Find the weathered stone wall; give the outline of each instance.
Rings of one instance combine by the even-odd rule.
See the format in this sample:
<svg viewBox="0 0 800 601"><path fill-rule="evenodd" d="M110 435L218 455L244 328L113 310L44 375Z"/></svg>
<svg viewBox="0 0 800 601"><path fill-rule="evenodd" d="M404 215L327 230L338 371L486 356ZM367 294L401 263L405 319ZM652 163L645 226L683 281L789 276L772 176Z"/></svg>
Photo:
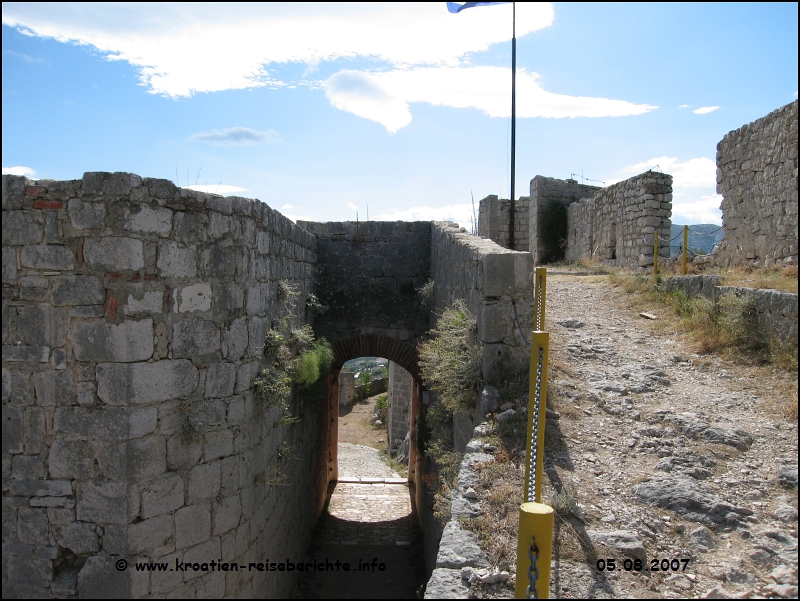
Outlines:
<svg viewBox="0 0 800 601"><path fill-rule="evenodd" d="M592 258L607 264L633 269L652 269L654 254L654 232L659 231L660 240L659 257L669 258L669 241L671 234L672 176L656 172L649 171L600 190L590 198L584 198L568 207L568 233L566 261L574 262L581 258Z"/></svg>
<svg viewBox="0 0 800 601"><path fill-rule="evenodd" d="M506 199L500 199L495 195L490 195L480 201L478 221L478 235L483 238L488 238L504 248L509 248L509 231L510 201ZM520 197L515 203L514 234L515 240L514 249L520 251L529 251L529 228L530 197Z"/></svg>
<svg viewBox="0 0 800 601"><path fill-rule="evenodd" d="M417 374L415 340L428 329L428 312L419 301L417 290L430 278L431 222L335 222L323 223L299 221L298 225L318 237L318 259L317 294L328 310L315 319L315 331L332 342L338 363L362 356L379 356L388 358L402 365L413 374Z"/></svg>
<svg viewBox="0 0 800 601"><path fill-rule="evenodd" d="M474 236L450 222L434 222L431 255L431 279L435 282L433 323L436 315L452 305L456 299L462 299L477 319L479 340L483 346L483 374L486 381L491 383L501 378L505 369L527 368L528 347L522 338L515 320L515 308L526 337L531 324L532 282L532 261L530 253L508 250L491 241Z"/></svg>
<svg viewBox="0 0 800 601"><path fill-rule="evenodd" d="M292 575L274 572L136 572L135 561L244 562L303 556L327 483L325 410L307 411L301 424L277 426L278 415L254 397L252 383L261 366L262 346L268 327L288 311L278 298L278 281L294 283L301 295L288 320L295 326L305 323L305 299L312 290L317 240L263 203L242 198L224 198L177 188L170 182L123 173L86 173L82 180L33 183L21 177L3 176L2 209L3 299L2 303L3 521L3 596L158 597L286 596L294 585ZM119 558L130 562L127 572L114 569ZM290 478L279 487L282 473Z"/></svg>
<svg viewBox="0 0 800 601"><path fill-rule="evenodd" d="M530 250L533 255L534 264L541 264L546 250L540 240L538 231L539 215L551 201L557 201L568 207L582 198L592 197L600 188L593 186L580 184L574 179L563 180L537 175L530 181L530 199L529 230Z"/></svg>
<svg viewBox="0 0 800 601"><path fill-rule="evenodd" d="M693 276L678 276L665 279L662 284L667 291L682 290L690 297L702 295L717 302L725 294L733 294L740 298L749 297L753 300L757 314L756 322L757 334L761 341L768 344L773 340L788 344L798 345L798 294L768 289L758 289L730 286L719 286L720 276L706 275L695 275Z"/></svg>
<svg viewBox="0 0 800 601"><path fill-rule="evenodd" d="M414 384L412 375L398 364L389 361L388 390L388 401L389 405L388 418L388 436L391 449L396 449L401 445L406 435L410 430L410 414L412 387Z"/></svg>
<svg viewBox="0 0 800 601"><path fill-rule="evenodd" d="M339 375L339 406L345 406L353 402L355 393L355 374L352 372L341 371Z"/></svg>
<svg viewBox="0 0 800 601"><path fill-rule="evenodd" d="M798 101L796 100L749 124L728 133L717 145L717 192L723 196L721 205L725 235L718 254L718 260L729 265L744 264L767 266L784 261L797 262L798 252Z"/></svg>

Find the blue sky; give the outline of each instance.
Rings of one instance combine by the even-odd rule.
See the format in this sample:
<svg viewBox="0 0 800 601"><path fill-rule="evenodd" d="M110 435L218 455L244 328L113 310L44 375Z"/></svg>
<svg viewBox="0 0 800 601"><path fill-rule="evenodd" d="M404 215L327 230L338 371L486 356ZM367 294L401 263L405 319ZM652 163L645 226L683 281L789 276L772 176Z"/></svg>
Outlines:
<svg viewBox="0 0 800 601"><path fill-rule="evenodd" d="M475 8L453 15L441 4L61 4L3 2L3 172L22 173L34 179L73 179L88 171L129 171L223 193L259 198L293 218L341 220L360 218L381 219L454 219L469 228L472 198L508 193L511 5ZM530 179L537 174L565 178L574 173L610 184L655 166L674 175L674 223L720 222L714 167L716 144L726 133L798 98L798 4L630 4L518 3L517 8L518 61L517 194L526 196Z"/></svg>

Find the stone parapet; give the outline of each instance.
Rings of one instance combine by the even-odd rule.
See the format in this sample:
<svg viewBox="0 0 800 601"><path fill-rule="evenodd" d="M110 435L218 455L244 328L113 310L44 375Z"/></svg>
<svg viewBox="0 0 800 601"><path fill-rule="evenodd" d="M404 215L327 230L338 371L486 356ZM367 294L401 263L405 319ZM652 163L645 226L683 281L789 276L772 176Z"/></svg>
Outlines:
<svg viewBox="0 0 800 601"><path fill-rule="evenodd" d="M290 557L303 557L327 484L325 416L321 410L297 425L280 426L277 414L255 398L251 383L261 368L264 338L273 321L287 318L291 328L306 324L306 300L313 291L317 239L259 200L211 195L175 187L171 182L124 173L86 173L81 180L36 182L7 174L2 177L3 339L3 593L26 597L287 596L294 584L293 575L268 575L256 572L202 573L116 571L116 560L177 562L262 561L279 551ZM293 309L280 294L281 283L292 285L300 293ZM288 473L292 486L278 486L281 473Z"/></svg>

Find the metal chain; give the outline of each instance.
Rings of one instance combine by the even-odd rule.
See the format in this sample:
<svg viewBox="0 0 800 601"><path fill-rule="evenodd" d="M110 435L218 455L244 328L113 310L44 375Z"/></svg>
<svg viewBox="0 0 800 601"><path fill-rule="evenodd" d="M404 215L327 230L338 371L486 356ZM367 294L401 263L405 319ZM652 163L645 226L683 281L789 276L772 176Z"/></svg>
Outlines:
<svg viewBox="0 0 800 601"><path fill-rule="evenodd" d="M542 305L543 301L542 296L542 275L537 278L536 292L537 308L536 306L535 329L537 331L541 331L542 327L542 322L541 318L542 314Z"/></svg>
<svg viewBox="0 0 800 601"><path fill-rule="evenodd" d="M535 537L532 536L528 553L530 562L528 570L529 585L526 589L526 598L531 599L538 599L538 592L537 583L539 575L538 562L540 553L535 541Z"/></svg>
<svg viewBox="0 0 800 601"><path fill-rule="evenodd" d="M538 358L536 382L533 413L533 430L530 443L530 459L528 479L528 488L526 502L536 502L535 496L536 484L536 468L539 460L538 453L538 436L541 401L541 394L543 371L544 348L540 346L538 350Z"/></svg>

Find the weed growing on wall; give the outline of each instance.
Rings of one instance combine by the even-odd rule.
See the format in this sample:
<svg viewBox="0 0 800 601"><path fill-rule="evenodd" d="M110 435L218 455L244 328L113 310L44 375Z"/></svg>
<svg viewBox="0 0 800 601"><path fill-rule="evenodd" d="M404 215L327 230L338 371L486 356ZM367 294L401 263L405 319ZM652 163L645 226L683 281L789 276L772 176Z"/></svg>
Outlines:
<svg viewBox="0 0 800 601"><path fill-rule="evenodd" d="M435 393L425 417L426 442L425 449L427 456L434 460L438 467L438 484L434 486L435 494L434 512L439 519L446 519L449 514L449 504L450 494L457 478L460 455L454 451L452 433L453 413L474 407L476 396L481 384L481 356L477 338L477 321L462 300L457 300L452 307L445 310L430 333L433 337L418 345L420 374L425 385Z"/></svg>
<svg viewBox="0 0 800 601"><path fill-rule="evenodd" d="M420 311L426 316L433 310L435 298L435 285L434 281L429 279L420 287L416 291L417 297L417 301Z"/></svg>

